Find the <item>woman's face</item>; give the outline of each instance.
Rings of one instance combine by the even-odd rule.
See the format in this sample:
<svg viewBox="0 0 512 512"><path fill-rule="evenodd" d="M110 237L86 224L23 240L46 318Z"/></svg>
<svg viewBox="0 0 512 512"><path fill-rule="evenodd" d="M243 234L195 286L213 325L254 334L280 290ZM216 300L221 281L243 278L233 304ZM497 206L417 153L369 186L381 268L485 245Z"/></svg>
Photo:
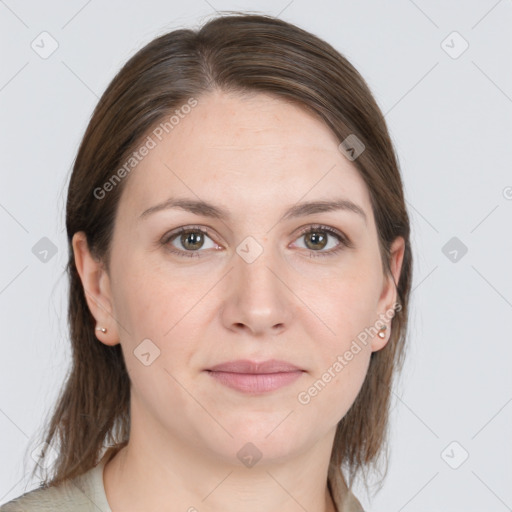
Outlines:
<svg viewBox="0 0 512 512"><path fill-rule="evenodd" d="M339 151L337 139L323 123L298 107L262 94L244 97L217 92L198 98L198 104L160 139L151 133L155 145L129 175L118 208L112 244L109 276L103 272L95 301L88 300L99 325L109 328L107 334L97 333L100 340L108 344L121 343L132 386L132 429L144 429L146 440L167 438L211 457L236 462L237 453L251 443L269 460L299 452L334 434L335 427L353 403L364 381L372 351L381 349L389 339L390 315L385 339L362 333L383 323L378 320L396 303L395 286L383 274L369 192L353 164ZM271 377L231 375L207 371L218 364L236 360L265 361L272 359L286 361L302 371ZM362 212L344 208L305 207L306 203L352 201ZM398 244L391 262L397 283L403 253ZM174 207L166 201L182 201L183 207Z"/></svg>

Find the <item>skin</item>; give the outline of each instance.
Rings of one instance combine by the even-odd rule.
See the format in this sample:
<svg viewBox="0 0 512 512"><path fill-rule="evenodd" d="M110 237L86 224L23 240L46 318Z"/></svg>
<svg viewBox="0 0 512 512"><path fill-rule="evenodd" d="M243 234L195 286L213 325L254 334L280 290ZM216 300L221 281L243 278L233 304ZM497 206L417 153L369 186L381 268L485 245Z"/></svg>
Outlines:
<svg viewBox="0 0 512 512"><path fill-rule="evenodd" d="M145 157L127 179L119 205L113 235L110 272L90 255L83 232L72 237L75 259L92 315L107 332L95 331L99 341L108 345L121 344L131 381L131 433L128 445L105 466L104 481L107 497L113 511L158 510L170 503L173 510L224 511L296 511L325 512L335 510L327 491L327 472L336 426L353 403L364 381L371 353L383 348L389 339L389 321L385 339L373 337L307 406L298 402L297 394L309 388L351 345L361 331L370 327L397 302L396 288L391 277L383 274L368 190L353 164L338 149L339 141L322 122L297 106L261 93L244 96L215 92L199 98L199 104ZM222 385L203 370L216 364L235 359L267 360L273 358L286 360L305 370L296 382L270 393L248 395ZM228 210L232 217L223 221L177 209L163 210L139 219L142 212L172 196L210 201ZM329 200L335 197L347 197L363 209L368 219L342 209L281 221L285 208L304 201ZM355 246L322 257L342 242L330 234L326 246L301 234L300 229L316 224L331 226L349 238ZM179 236L165 245L159 240L179 227L192 225L210 229L202 245ZM147 367L132 353L143 339L151 339L161 354ZM250 264L236 253L237 246L251 235L264 251ZM247 442L252 442L264 456L252 467L243 466L236 454ZM390 263L394 279L398 283L404 248L403 238L394 240ZM199 252L199 257L185 257L170 253L169 247L186 252Z"/></svg>

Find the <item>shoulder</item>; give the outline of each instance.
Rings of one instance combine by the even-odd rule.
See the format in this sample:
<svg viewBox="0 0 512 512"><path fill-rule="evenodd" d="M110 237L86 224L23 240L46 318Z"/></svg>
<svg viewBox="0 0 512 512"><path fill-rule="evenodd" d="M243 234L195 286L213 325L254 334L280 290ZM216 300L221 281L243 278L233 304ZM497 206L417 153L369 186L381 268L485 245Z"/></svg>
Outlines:
<svg viewBox="0 0 512 512"><path fill-rule="evenodd" d="M67 512L71 510L79 512L111 512L105 497L102 479L103 462L80 476L62 483L56 486L36 488L21 495L0 507L0 512Z"/></svg>
<svg viewBox="0 0 512 512"><path fill-rule="evenodd" d="M85 508L76 508L87 505L86 498L80 490L68 484L54 487L42 488L38 488L30 491L1 506L0 512L30 512L34 511L43 512L63 512L71 509L82 510L88 510Z"/></svg>
<svg viewBox="0 0 512 512"><path fill-rule="evenodd" d="M352 492L348 490L347 494L343 501L343 507L341 510L348 512L365 512L360 502Z"/></svg>
<svg viewBox="0 0 512 512"><path fill-rule="evenodd" d="M329 475L328 477L329 489L337 510L337 512L365 512L360 502L353 493L351 488L348 487L340 467L330 462L329 469Z"/></svg>

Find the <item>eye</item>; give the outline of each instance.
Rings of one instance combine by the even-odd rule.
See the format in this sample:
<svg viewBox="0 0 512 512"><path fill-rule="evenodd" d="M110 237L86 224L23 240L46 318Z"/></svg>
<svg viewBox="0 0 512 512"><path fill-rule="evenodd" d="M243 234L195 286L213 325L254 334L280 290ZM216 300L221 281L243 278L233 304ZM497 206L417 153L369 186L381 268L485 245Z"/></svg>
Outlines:
<svg viewBox="0 0 512 512"><path fill-rule="evenodd" d="M193 227L183 227L178 230L168 234L163 239L161 243L166 246L171 253L186 257L199 257L200 249L221 249L208 235L208 231L199 227L191 226Z"/></svg>
<svg viewBox="0 0 512 512"><path fill-rule="evenodd" d="M171 253L184 257L201 257L201 249L212 249L219 250L223 248L215 243L204 228L197 226L189 226L187 227L182 227L164 236L161 242L167 249ZM299 238L305 238L305 245L300 248L308 249L310 257L331 256L336 254L345 248L351 248L354 246L347 237L337 230L328 226L320 225L308 226L308 227L302 231ZM330 250L324 250L327 246ZM336 244L334 240L338 240Z"/></svg>
<svg viewBox="0 0 512 512"><path fill-rule="evenodd" d="M301 232L299 238L304 238L305 242L305 246L303 248L310 250L310 257L329 256L334 255L345 248L353 246L349 239L340 232L328 226L318 225L310 226ZM338 242L336 243L329 238L335 238ZM329 246L330 246L330 250L322 250Z"/></svg>

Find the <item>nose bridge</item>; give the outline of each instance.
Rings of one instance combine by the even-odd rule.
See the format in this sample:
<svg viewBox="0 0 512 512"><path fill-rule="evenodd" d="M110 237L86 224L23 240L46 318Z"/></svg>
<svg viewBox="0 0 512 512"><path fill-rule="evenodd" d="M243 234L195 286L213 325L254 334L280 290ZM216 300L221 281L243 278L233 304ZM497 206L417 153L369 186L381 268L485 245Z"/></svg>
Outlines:
<svg viewBox="0 0 512 512"><path fill-rule="evenodd" d="M236 250L237 254L235 258L235 271L237 284L240 288L238 292L246 292L251 297L262 299L266 301L277 300L282 291L278 289L283 286L275 276L277 268L281 268L278 262L278 256L269 244L268 244L260 238L257 241L254 237L250 236L240 243Z"/></svg>
<svg viewBox="0 0 512 512"><path fill-rule="evenodd" d="M280 262L278 253L261 239L257 240L253 237L247 237L238 246L233 259L234 267L231 273L230 291L227 295L227 302L224 309L226 316L224 320L231 326L235 325L239 326L243 324L254 333L288 325L291 316L291 307L289 293L282 281L286 282L283 267Z"/></svg>

